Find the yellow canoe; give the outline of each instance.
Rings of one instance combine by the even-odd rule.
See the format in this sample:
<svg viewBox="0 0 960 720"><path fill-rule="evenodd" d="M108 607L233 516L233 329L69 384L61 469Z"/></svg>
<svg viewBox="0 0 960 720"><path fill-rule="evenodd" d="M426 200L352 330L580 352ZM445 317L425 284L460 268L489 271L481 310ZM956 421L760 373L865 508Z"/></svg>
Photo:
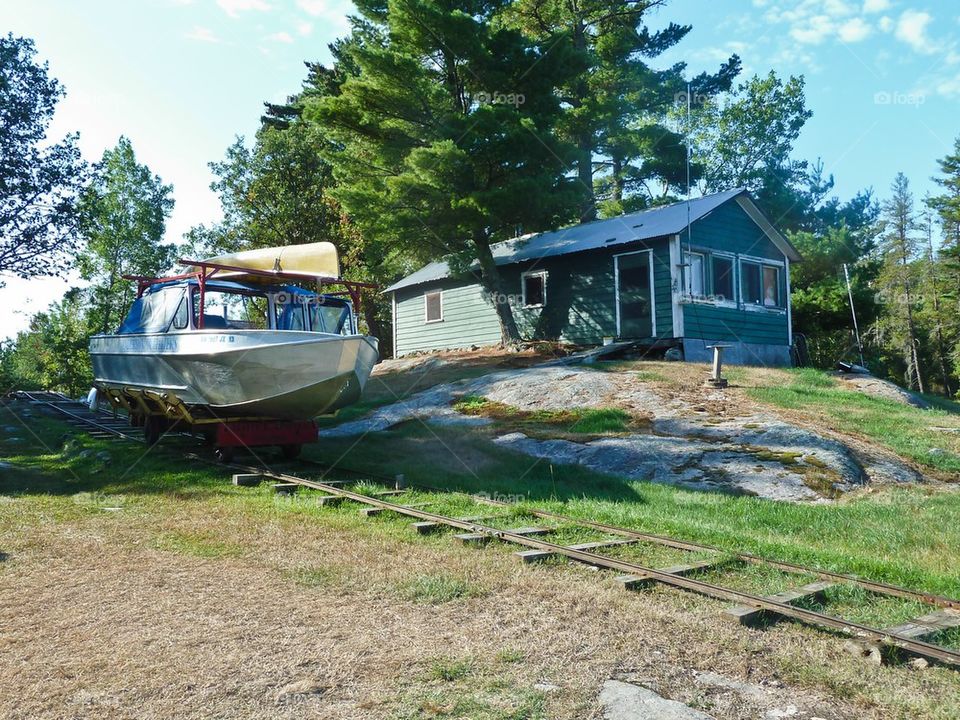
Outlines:
<svg viewBox="0 0 960 720"><path fill-rule="evenodd" d="M339 257L336 247L330 242L315 243L249 250L206 259L201 262L265 272L282 272L286 274L298 275L308 279L340 279ZM217 272L216 277L222 279L243 277L249 280L262 282L265 278L261 276L246 276L241 270Z"/></svg>

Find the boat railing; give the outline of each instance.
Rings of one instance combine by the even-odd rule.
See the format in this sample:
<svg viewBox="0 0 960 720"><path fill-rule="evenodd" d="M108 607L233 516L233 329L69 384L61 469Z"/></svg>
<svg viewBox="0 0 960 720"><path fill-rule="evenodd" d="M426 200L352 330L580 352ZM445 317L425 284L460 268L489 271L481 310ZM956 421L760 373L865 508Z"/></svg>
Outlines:
<svg viewBox="0 0 960 720"><path fill-rule="evenodd" d="M161 277L153 277L133 275L124 275L124 279L138 282L137 298L141 297L147 288L153 285L181 280L196 279L199 287L198 329L203 329L206 283L220 274L229 274L229 280L241 280L245 277L254 279L290 280L296 282L312 281L316 283L318 293L323 293L326 286L341 287L345 289L326 292L330 295L349 295L355 314L359 314L362 290L380 288L376 283L355 281L307 273L283 271L278 260L273 270L254 269L205 261L200 261L180 258L177 263L197 269L191 272Z"/></svg>

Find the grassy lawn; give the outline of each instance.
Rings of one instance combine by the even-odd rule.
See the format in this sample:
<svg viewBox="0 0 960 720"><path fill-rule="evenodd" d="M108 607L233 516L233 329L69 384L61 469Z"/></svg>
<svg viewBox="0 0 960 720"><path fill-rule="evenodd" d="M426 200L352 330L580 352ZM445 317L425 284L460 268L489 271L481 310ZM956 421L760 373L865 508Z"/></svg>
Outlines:
<svg viewBox="0 0 960 720"><path fill-rule="evenodd" d="M960 404L941 398L929 398L936 405L930 409L924 410L891 400L871 396L843 386L842 382L820 371L808 369L781 371L787 382L778 383L772 375L760 376L738 367L734 374L735 383L743 386L750 397L771 406L798 411L827 420L832 428L855 435L863 436L922 466L947 474L949 479L956 479L955 474L960 472Z"/></svg>
<svg viewBox="0 0 960 720"><path fill-rule="evenodd" d="M960 598L960 493L926 487L904 487L862 492L830 504L800 504L776 502L754 497L689 490L598 474L581 467L539 461L490 444L491 429L444 428L411 421L386 432L372 433L358 440L341 462L344 466L364 471L403 473L410 483L445 489L489 494L573 516L706 543L728 550L740 550L780 560L815 566ZM324 440L309 453L328 460L338 456L339 444Z"/></svg>
<svg viewBox="0 0 960 720"><path fill-rule="evenodd" d="M135 587L138 571L175 590L190 573L202 579L192 601L231 596L245 586L260 605L243 610L243 629L221 632L231 650L205 660L208 685L239 671L231 662L253 637L266 660L242 663L243 682L256 685L263 664L283 680L269 690L282 696L291 645L270 643L286 620L273 611L293 607L306 635L296 645L312 648L325 633L326 607L351 629L320 663L349 666L357 679L328 680L327 700L349 696L350 683L359 683L372 716L396 718L577 718L590 715L597 683L623 662L643 664L652 646L699 668L785 681L853 706L862 717L955 717L960 715L960 679L955 671L933 668L917 674L904 667L864 668L841 653L841 638L786 622L755 635L717 620L725 604L662 588L622 595L606 577L557 561L529 568L506 562L512 549L493 543L481 552L452 545L447 534L417 536L406 519L386 513L371 521L360 518L356 505L318 506L311 491L278 498L269 487L237 488L227 483L223 468L184 465L182 454L197 449L186 440L168 439L156 450L81 437L64 444L64 424L38 417L36 435L14 445L1 438L0 515L0 576L14 594L19 582L67 563L66 578L37 579L47 589L78 575L65 558L126 578L124 587ZM526 414L467 396L460 410L493 419L493 426L428 426L416 420L365 437L328 439L306 449L306 457L379 476L403 473L414 488L396 501L429 504L430 511L457 516L494 515L483 522L501 528L545 524L526 512L536 508L837 571L960 598L960 495L948 486L868 488L826 505L794 504L631 481L520 455L489 442L494 434L509 429L585 438L631 432L637 420L617 409ZM924 412L863 396L810 372L790 372L785 383L770 371L733 380L752 400L808 416L887 445L956 452L952 436L930 428L958 424L950 405ZM827 612L881 627L915 617L926 609L910 602L870 597L845 585L829 592ZM810 579L733 563L701 577L758 593L775 592ZM718 556L642 544L617 548L611 554L656 568ZM175 635L187 631L164 616L145 622L155 606L137 606L121 591L133 625ZM599 540L603 533L549 522L554 531L546 539L564 544ZM582 635L560 629L572 613L596 635L589 659L582 656ZM504 512L474 502L459 491L517 502ZM301 704L271 704L260 717L297 717ZM673 368L658 364L646 371L652 384L673 384ZM692 704L721 717L748 717L746 710L723 709L693 698ZM237 715L228 692L202 712ZM126 667L137 665L153 645L131 643ZM538 689L541 679L565 676L565 689L556 694ZM190 680L155 657L172 687ZM941 473L951 473L949 459L936 454L926 460ZM351 654L380 658L367 673ZM655 678L662 663L654 657L643 671ZM937 641L960 647L960 634L950 634ZM147 674L124 679L124 684L150 683ZM218 617L224 607L211 606L203 617ZM372 481L356 488L371 493L378 486ZM371 407L391 400L374 395ZM96 597L111 595L97 585ZM488 365L465 373L490 372Z"/></svg>

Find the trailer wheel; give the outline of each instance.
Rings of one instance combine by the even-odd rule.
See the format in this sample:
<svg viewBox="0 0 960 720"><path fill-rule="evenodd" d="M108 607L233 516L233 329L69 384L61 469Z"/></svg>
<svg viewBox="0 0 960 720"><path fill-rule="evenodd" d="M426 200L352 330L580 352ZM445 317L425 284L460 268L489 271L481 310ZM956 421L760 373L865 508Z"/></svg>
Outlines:
<svg viewBox="0 0 960 720"><path fill-rule="evenodd" d="M214 449L214 454L218 462L226 464L231 462L233 459L235 450L233 447L225 446L219 446Z"/></svg>
<svg viewBox="0 0 960 720"><path fill-rule="evenodd" d="M281 451L284 458L288 460L296 459L300 454L303 446L299 444L292 444L290 445L285 445L281 446Z"/></svg>
<svg viewBox="0 0 960 720"><path fill-rule="evenodd" d="M146 417L143 425L144 429L144 436L146 443L150 446L157 444L163 434L164 428L164 424L161 418L152 415Z"/></svg>

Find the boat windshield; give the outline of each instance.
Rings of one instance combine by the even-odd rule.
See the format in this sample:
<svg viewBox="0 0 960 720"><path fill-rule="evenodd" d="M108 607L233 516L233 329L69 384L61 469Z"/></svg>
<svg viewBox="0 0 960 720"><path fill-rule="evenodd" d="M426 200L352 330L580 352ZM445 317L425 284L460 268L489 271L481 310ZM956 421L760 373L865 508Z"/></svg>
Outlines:
<svg viewBox="0 0 960 720"><path fill-rule="evenodd" d="M118 334L139 334L167 332L173 320L178 319L183 315L183 324L173 323L179 329L185 326L185 299L182 286L181 288L167 288L157 292L151 292L136 299L118 330Z"/></svg>
<svg viewBox="0 0 960 720"><path fill-rule="evenodd" d="M333 334L350 334L350 307L342 301L323 297L319 297L309 304L311 325L315 332L325 332Z"/></svg>
<svg viewBox="0 0 960 720"><path fill-rule="evenodd" d="M207 289L204 294L203 329L268 329L268 300L266 294L253 291L248 292L236 290ZM200 291L196 287L193 291L193 312L194 326L199 327Z"/></svg>
<svg viewBox="0 0 960 720"><path fill-rule="evenodd" d="M303 294L285 291L274 294L275 328L279 330L310 331L342 335L349 335L352 331L351 322L351 309L348 303L341 299L321 295Z"/></svg>

